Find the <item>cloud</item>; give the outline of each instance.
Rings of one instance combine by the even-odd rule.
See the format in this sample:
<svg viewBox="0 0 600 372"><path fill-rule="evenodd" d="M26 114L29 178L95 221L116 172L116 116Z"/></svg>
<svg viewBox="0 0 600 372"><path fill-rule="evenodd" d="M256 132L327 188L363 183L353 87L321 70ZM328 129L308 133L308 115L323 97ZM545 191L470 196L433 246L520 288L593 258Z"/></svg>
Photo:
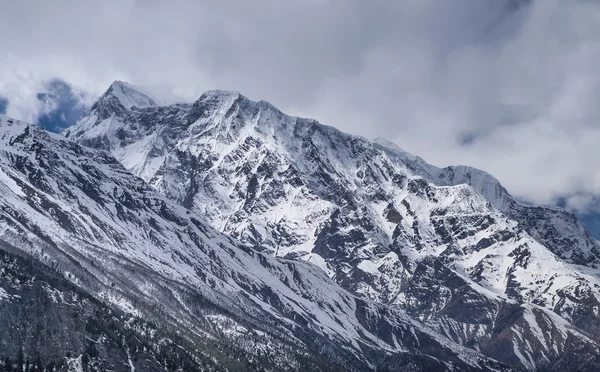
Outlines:
<svg viewBox="0 0 600 372"><path fill-rule="evenodd" d="M37 97L55 77L94 97L102 93L114 79L126 80L156 92L161 99L195 99L205 90L214 88L238 90L254 99L266 99L288 113L313 117L345 131L369 137L382 136L437 165L470 164L496 175L514 195L536 203L557 203L561 200L573 200L565 206L578 211L600 210L600 166L596 160L600 154L599 104L600 72L595 64L600 58L600 3L586 0L433 0L384 2L355 0L223 1L107 1L97 4L66 0L59 6L43 1L28 0L4 4L0 18L0 32L5 36L0 54L0 95L9 98L8 114L32 121L44 113Z"/></svg>
<svg viewBox="0 0 600 372"><path fill-rule="evenodd" d="M7 109L8 105L8 99L5 98L0 96L0 114L6 114Z"/></svg>
<svg viewBox="0 0 600 372"><path fill-rule="evenodd" d="M37 94L39 112L36 124L49 131L59 133L64 129L74 124L81 115L91 107L86 102L93 100L83 92L75 90L67 83L58 79L54 79L46 84L45 91Z"/></svg>

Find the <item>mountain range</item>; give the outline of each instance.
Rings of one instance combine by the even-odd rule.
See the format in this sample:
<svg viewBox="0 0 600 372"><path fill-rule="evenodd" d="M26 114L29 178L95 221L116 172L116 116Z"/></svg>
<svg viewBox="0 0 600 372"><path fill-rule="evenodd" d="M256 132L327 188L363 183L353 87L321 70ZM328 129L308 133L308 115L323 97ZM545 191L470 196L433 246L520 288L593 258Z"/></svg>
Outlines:
<svg viewBox="0 0 600 372"><path fill-rule="evenodd" d="M193 103L165 104L129 83L115 82L74 125L58 135L8 117L0 118L0 356L4 370L20 365L59 370L137 370L378 371L483 370L594 371L600 369L600 280L598 273L600 247L573 215L557 207L533 206L519 202L490 174L465 166L438 168L390 143L350 135L311 119L287 116L266 101L253 101L236 92L208 91Z"/></svg>

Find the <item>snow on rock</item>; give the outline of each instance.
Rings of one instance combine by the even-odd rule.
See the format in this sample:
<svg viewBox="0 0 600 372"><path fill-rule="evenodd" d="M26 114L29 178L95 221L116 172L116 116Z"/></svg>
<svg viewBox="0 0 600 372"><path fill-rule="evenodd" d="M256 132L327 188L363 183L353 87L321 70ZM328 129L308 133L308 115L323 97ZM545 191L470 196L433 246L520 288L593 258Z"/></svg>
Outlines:
<svg viewBox="0 0 600 372"><path fill-rule="evenodd" d="M11 300L10 299L11 296L6 292L6 290L0 287L0 302L5 301Z"/></svg>
<svg viewBox="0 0 600 372"><path fill-rule="evenodd" d="M0 170L0 182L2 182L11 191L15 194L20 196L24 196L24 194L22 190L12 178L1 169Z"/></svg>

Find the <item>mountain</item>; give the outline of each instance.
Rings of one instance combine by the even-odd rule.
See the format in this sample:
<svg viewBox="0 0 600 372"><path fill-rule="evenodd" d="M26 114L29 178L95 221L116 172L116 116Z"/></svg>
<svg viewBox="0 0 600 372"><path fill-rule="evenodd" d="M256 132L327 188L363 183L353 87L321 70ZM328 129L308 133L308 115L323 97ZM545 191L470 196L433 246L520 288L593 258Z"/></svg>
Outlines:
<svg viewBox="0 0 600 372"><path fill-rule="evenodd" d="M0 116L0 341L0 359L11 358L3 367L28 364L59 367L63 370L229 370L376 371L421 370L510 370L508 366L458 344L427 325L414 320L404 310L359 297L343 289L322 270L309 263L274 257L247 246L211 228L202 216L167 199L128 171L107 152L91 149L13 119ZM595 342L543 309L514 305L510 322L520 323L523 330L538 322L513 313L535 314L558 335L553 344L563 360L585 368L594 368L596 360L577 361L564 353L568 348L580 348L589 356L597 347ZM516 329L517 324L509 324L504 330Z"/></svg>
<svg viewBox="0 0 600 372"><path fill-rule="evenodd" d="M436 168L390 144L349 135L310 119L287 116L265 101L254 102L237 92L209 91L190 104L127 108L109 89L93 108L62 134L80 144L110 152L124 167L147 182L155 190L190 211L201 214L211 227L269 256L313 263L343 288L362 299L402 312L451 341L521 370L595 369L597 344L600 334L600 288L597 270L598 245L572 215L560 209L525 205L516 201L490 174L468 167ZM582 354L589 366L578 365ZM565 330L579 334L574 339Z"/></svg>

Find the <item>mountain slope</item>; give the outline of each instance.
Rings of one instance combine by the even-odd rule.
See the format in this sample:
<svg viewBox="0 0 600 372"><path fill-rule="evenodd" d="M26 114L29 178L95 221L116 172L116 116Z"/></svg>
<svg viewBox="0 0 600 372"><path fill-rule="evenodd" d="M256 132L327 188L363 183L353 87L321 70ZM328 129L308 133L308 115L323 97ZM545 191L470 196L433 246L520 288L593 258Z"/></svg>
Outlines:
<svg viewBox="0 0 600 372"><path fill-rule="evenodd" d="M143 370L185 369L198 368L209 371L219 370L219 364L192 349L182 353L180 345L190 345L185 340L161 327L115 309L104 303L67 280L57 271L39 262L18 249L0 242L0 355L2 360L0 370L8 370L10 365L16 371L18 366L26 365L26 370L51 370L56 371L82 369L94 371L131 371L133 366ZM234 367L240 363L234 359L214 353L221 358L221 363L226 363ZM216 347L207 341L203 348Z"/></svg>
<svg viewBox="0 0 600 372"><path fill-rule="evenodd" d="M600 336L598 280L594 271L588 271L564 261L563 249L550 243L564 240L577 231L556 229L558 235L544 240L539 236L546 221L530 222L530 212L518 214L517 209L535 211L514 202L494 179L467 176L466 168L453 168L453 177L399 150L346 134L312 120L287 116L266 102L252 102L237 92L209 91L192 104L126 109L97 106L63 134L82 144L110 151L124 166L150 183L155 189L186 208L200 212L214 228L255 247L289 259L308 261L317 265L343 287L361 297L407 311L413 317L456 342L523 369L548 369L565 359L566 344L555 330L564 326L584 329L594 340ZM572 257L584 256L593 250L571 245ZM575 237L591 244L597 244L584 235ZM554 215L542 208L541 218ZM110 90L99 102L111 96ZM471 187L460 180L470 180Z"/></svg>
<svg viewBox="0 0 600 372"><path fill-rule="evenodd" d="M404 311L359 298L342 289L319 268L306 263L275 258L244 246L212 229L196 214L167 200L138 178L129 173L110 154L86 148L16 120L0 117L0 240L3 245L55 269L100 306L107 306L108 310L161 325L157 332L166 332L171 341L180 344L193 361L213 360L213 369L246 370L431 370L504 370L508 367L460 345L406 315ZM9 279L0 283L7 302L0 303L0 313L11 314L16 308L34 312L37 305L20 303L18 299L29 295L20 283ZM557 324L565 336L566 345L585 345L595 349L595 343L576 330ZM45 290L68 301L73 295L60 283ZM145 366L134 359L130 362L142 369L157 370L163 367L160 363ZM25 353L35 358L36 347L23 343ZM14 355L14 348L0 345L0 354ZM10 340L20 340L13 329L3 328ZM75 336L83 343L86 337L97 339L98 333ZM35 283L36 277L24 276ZM592 367L594 361L581 365Z"/></svg>

